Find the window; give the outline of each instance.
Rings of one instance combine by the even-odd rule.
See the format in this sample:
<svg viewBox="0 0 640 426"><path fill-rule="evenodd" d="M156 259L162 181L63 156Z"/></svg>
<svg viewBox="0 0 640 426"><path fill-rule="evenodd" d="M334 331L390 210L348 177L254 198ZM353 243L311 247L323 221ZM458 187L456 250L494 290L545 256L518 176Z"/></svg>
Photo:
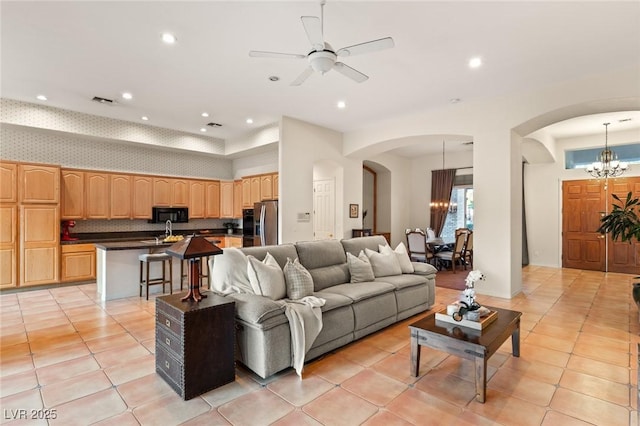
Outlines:
<svg viewBox="0 0 640 426"><path fill-rule="evenodd" d="M565 169L571 169L584 168L596 161L604 148L600 147L601 148L582 149L576 150L569 150L565 152ZM608 147L617 154L619 161L623 161L629 164L640 164L640 143L610 146Z"/></svg>
<svg viewBox="0 0 640 426"><path fill-rule="evenodd" d="M449 210L447 216L444 227L441 233L441 238L448 243L455 241L455 230L459 228L468 228L473 230L473 214L474 210L473 193L473 187L469 185L455 185L452 191Z"/></svg>

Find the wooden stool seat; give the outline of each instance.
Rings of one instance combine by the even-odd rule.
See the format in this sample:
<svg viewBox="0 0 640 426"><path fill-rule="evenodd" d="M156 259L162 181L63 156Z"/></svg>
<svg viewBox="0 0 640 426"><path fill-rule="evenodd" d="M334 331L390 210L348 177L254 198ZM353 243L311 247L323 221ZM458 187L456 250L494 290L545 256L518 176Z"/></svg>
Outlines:
<svg viewBox="0 0 640 426"><path fill-rule="evenodd" d="M170 289L170 294L172 294L172 256L165 253L151 253L149 254L143 254L139 255L140 267L140 276L139 280L140 284L140 298L142 295L142 290L143 286L146 286L146 298L148 301L149 295L149 287L152 285L157 285L162 284L163 288L163 294L165 291L165 285L169 283ZM153 262L162 262L162 277L152 278L149 275L150 264ZM169 268L169 277L166 276L166 262L168 262ZM144 272L146 268L146 279Z"/></svg>

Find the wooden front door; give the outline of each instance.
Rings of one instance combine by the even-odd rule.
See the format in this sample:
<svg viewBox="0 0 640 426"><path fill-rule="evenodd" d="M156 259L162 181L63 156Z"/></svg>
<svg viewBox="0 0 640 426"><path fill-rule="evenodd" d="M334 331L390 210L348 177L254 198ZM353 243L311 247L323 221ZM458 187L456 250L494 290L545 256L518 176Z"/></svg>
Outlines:
<svg viewBox="0 0 640 426"><path fill-rule="evenodd" d="M563 239L562 266L568 268L605 271L605 238L595 230L599 228L601 213L603 212L605 199L603 182L596 180L563 181Z"/></svg>
<svg viewBox="0 0 640 426"><path fill-rule="evenodd" d="M624 199L631 190L637 198L640 194L640 177L630 177L605 180L588 179L590 180L563 181L563 212L562 267L636 274L640 273L640 243L636 242L629 243L613 242L610 236L603 236L597 232L601 217L610 211L613 202L612 193Z"/></svg>
<svg viewBox="0 0 640 426"><path fill-rule="evenodd" d="M640 274L640 242L636 241L628 242L612 241L611 236L607 236L609 245L608 252L608 271L613 272L636 274ZM632 177L628 178L618 178L609 182L609 193L617 195L621 200L625 200L628 192L632 192L634 197L640 197L640 177ZM607 212L611 212L611 206L614 200L609 194L607 200L608 199Z"/></svg>

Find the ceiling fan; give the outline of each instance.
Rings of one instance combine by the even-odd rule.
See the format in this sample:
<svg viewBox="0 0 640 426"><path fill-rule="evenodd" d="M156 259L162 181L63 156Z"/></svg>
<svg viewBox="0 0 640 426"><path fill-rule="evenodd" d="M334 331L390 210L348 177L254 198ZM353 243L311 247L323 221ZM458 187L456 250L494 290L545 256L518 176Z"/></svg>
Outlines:
<svg viewBox="0 0 640 426"><path fill-rule="evenodd" d="M394 47L393 39L389 37L370 41L334 50L330 44L324 41L323 32L323 10L326 0L320 0L321 16L302 16L301 20L308 38L312 46L312 50L307 54L295 54L261 51L250 51L249 56L254 57L308 59L309 65L290 85L299 86L315 71L324 74L332 69L359 83L366 81L368 76L341 62L337 61L338 57L347 57Z"/></svg>

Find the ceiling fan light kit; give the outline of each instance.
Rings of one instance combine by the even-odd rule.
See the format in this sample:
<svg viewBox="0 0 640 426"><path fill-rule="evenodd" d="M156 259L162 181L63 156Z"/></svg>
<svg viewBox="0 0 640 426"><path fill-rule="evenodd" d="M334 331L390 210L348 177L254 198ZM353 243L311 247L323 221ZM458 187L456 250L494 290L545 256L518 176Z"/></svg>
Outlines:
<svg viewBox="0 0 640 426"><path fill-rule="evenodd" d="M332 46L324 41L323 30L324 7L325 1L320 0L321 16L302 16L301 20L308 39L312 46L312 50L307 55L262 51L250 51L248 56L262 58L276 58L299 59L308 58L309 66L290 84L294 86L300 85L314 72L324 74L333 69L356 82L360 83L367 80L368 76L341 62L336 61L338 57L347 57L394 47L393 39L389 37L370 41L342 48L336 51L333 50Z"/></svg>

